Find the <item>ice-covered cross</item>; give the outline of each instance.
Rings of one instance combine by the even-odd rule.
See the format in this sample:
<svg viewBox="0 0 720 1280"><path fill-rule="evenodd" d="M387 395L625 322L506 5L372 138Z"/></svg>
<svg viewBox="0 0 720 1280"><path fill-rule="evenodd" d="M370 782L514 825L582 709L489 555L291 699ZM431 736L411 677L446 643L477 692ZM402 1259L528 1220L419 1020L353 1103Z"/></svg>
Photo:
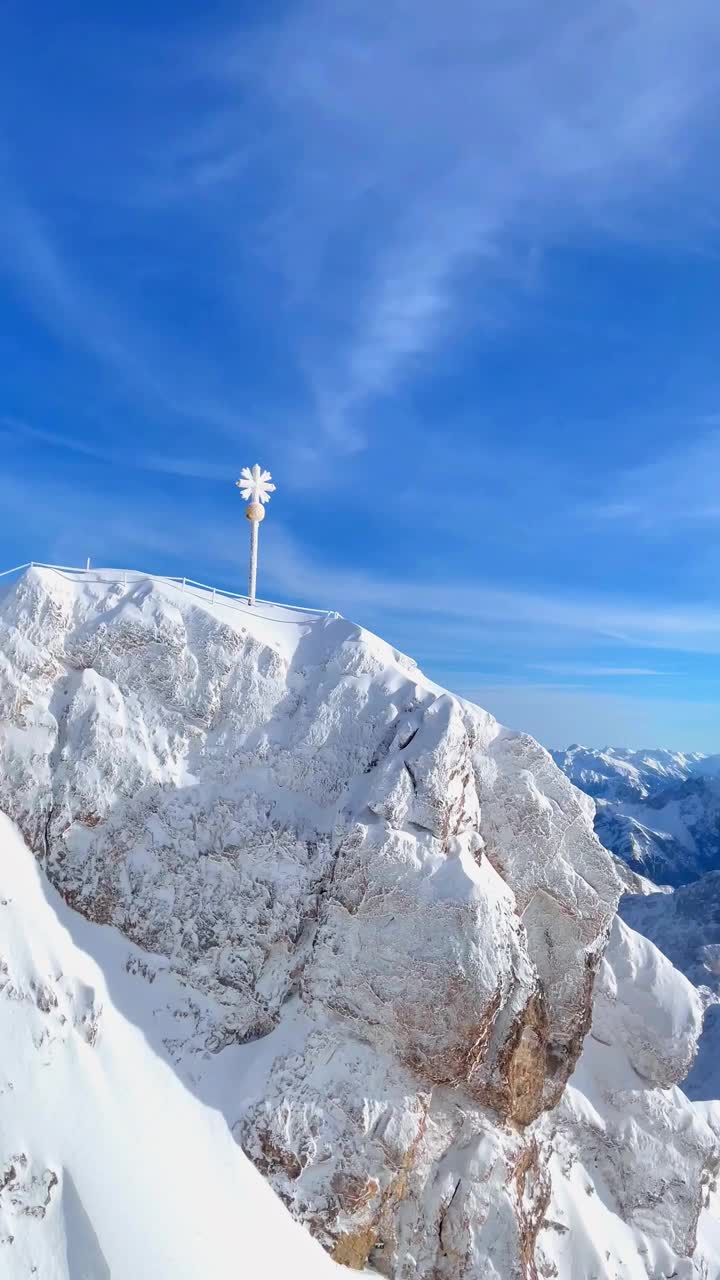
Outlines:
<svg viewBox="0 0 720 1280"><path fill-rule="evenodd" d="M271 494L275 491L276 487L271 481L271 473L266 470L261 470L260 465L256 464L251 468L243 467L240 478L236 481L236 485L240 488L242 496L246 501L259 502L266 504L270 499Z"/></svg>
<svg viewBox="0 0 720 1280"><path fill-rule="evenodd" d="M268 503L272 494L276 488L269 471L261 469L258 463L251 468L244 467L236 484L248 505L246 509L246 517L251 522L250 539L250 557L248 602L251 606L255 604L257 571L258 541L259 524L265 517L264 504Z"/></svg>

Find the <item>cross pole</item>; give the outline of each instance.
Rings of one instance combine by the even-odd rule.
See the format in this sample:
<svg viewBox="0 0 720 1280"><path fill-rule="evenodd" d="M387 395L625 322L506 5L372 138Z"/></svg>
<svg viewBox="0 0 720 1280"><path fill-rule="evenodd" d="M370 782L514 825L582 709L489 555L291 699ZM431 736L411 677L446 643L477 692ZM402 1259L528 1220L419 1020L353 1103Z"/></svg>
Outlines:
<svg viewBox="0 0 720 1280"><path fill-rule="evenodd" d="M236 483L244 500L249 503L246 509L246 517L250 522L250 553L248 599L248 605L254 606L256 595L259 523L265 518L264 505L268 503L276 487L271 481L271 473L262 469L256 463L252 468L244 467Z"/></svg>

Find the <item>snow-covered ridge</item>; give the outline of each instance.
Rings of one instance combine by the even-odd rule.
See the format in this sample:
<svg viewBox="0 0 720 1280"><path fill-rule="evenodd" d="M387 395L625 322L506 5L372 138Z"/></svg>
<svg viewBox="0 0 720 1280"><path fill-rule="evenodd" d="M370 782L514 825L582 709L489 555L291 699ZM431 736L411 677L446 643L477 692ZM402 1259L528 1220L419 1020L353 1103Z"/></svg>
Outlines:
<svg viewBox="0 0 720 1280"><path fill-rule="evenodd" d="M253 610L185 592L162 580L67 576L34 567L0 599L0 805L20 828L56 889L88 920L117 929L137 984L172 980L186 996L159 997L162 1043L181 1080L221 1110L236 1139L302 1222L345 1264L372 1265L398 1280L591 1275L643 1279L647 1256L687 1277L714 1257L704 1212L718 1146L712 1127L674 1087L691 1063L702 1011L692 987L631 931L612 926L622 881L592 830L592 807L531 738L504 730L489 714L439 688L390 645L342 618L263 606ZM602 1164L603 1206L584 1210L599 1160ZM601 1003L600 1035L588 1037L596 975ZM657 990L658 1018L634 987ZM624 1137L628 1114L638 1142Z"/></svg>
<svg viewBox="0 0 720 1280"><path fill-rule="evenodd" d="M699 753L682 753L660 748L638 749L607 747L603 749L589 748L574 744L566 749L552 752L555 761L579 788L595 798L614 801L623 800L645 800L672 782L682 782L707 770L715 759Z"/></svg>
<svg viewBox="0 0 720 1280"><path fill-rule="evenodd" d="M185 576L152 574L142 571L130 569L76 567L30 561L0 572L0 590L11 585L14 579L28 571L36 569L54 573L78 584L100 583L107 585L120 585L124 587L141 582L153 582L177 589L205 603L224 604L231 608L243 609L248 606L247 592L233 592L228 589L201 582ZM294 605L257 598L256 606L282 610L283 613L325 616L336 616L333 612L315 607Z"/></svg>

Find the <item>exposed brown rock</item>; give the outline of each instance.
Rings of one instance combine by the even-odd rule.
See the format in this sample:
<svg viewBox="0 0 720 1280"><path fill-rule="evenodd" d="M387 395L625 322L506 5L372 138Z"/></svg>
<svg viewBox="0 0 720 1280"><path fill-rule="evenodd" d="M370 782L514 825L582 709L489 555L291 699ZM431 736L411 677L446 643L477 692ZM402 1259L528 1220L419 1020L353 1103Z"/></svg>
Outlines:
<svg viewBox="0 0 720 1280"><path fill-rule="evenodd" d="M377 1235L376 1227L364 1227L342 1235L337 1241L331 1252L331 1256L337 1263L359 1271L363 1270L376 1243Z"/></svg>
<svg viewBox="0 0 720 1280"><path fill-rule="evenodd" d="M551 1180L543 1164L541 1150L537 1141L534 1137L526 1146L516 1164L512 1174L517 1196L517 1216L520 1229L520 1258L525 1280L541 1280L535 1257L537 1238L544 1221L551 1194Z"/></svg>
<svg viewBox="0 0 720 1280"><path fill-rule="evenodd" d="M508 1118L521 1125L526 1125L536 1118L543 1108L548 1038L548 1021L546 1004L542 992L538 991L526 1006L517 1038L512 1048L507 1067L508 1093Z"/></svg>

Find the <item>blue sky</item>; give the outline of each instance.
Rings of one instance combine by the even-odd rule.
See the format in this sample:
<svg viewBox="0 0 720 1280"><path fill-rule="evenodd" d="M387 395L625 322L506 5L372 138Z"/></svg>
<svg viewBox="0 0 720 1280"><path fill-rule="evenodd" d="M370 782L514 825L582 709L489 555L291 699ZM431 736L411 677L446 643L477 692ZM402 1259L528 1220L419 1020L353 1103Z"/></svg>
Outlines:
<svg viewBox="0 0 720 1280"><path fill-rule="evenodd" d="M554 746L573 740L720 750L720 179L720 11L715 0L560 0L551 6L525 0L387 0L375 5L345 0L222 4L4 4L0 72L0 444L0 568L31 558L178 572L229 587L244 584L247 531L234 477L257 459L278 483L261 538L261 594L340 609L412 653L432 675Z"/></svg>

